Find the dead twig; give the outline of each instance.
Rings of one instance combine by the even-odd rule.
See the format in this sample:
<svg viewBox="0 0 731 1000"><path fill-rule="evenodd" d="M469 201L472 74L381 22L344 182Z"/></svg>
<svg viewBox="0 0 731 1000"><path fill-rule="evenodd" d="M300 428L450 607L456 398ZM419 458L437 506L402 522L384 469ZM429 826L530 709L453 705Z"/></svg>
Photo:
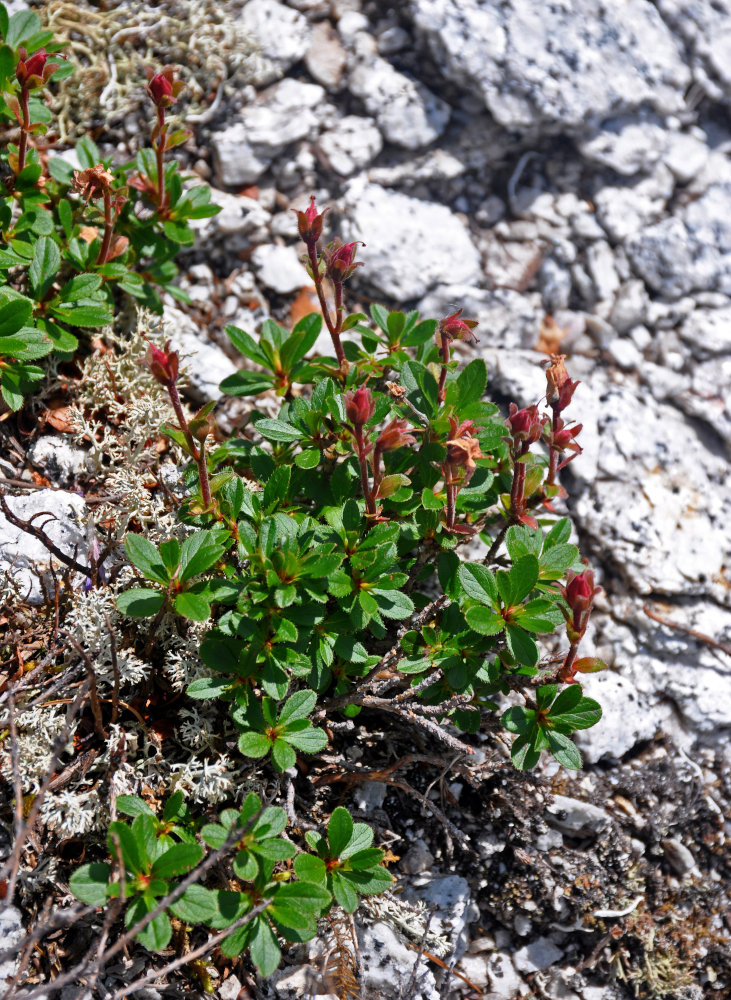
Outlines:
<svg viewBox="0 0 731 1000"><path fill-rule="evenodd" d="M56 520L56 515L49 511L39 511L29 520L24 520L13 513L7 504L4 493L0 492L0 507L6 519L12 524L41 541L48 551L67 567L76 571L87 577L92 578L92 568L80 563L75 559L69 556L53 543L43 529L31 524L34 519L45 514Z"/></svg>
<svg viewBox="0 0 731 1000"><path fill-rule="evenodd" d="M66 637L83 661L87 674L92 712L94 719L94 728L96 733L102 740L106 741L107 735L104 728L96 681L96 672L89 656L86 652L71 634L66 629L59 629L60 633Z"/></svg>
<svg viewBox="0 0 731 1000"><path fill-rule="evenodd" d="M651 619L668 628L677 631L724 653L728 656L731 656L731 644L717 640L706 634L685 625L663 618L655 612L647 604L643 606L644 613Z"/></svg>

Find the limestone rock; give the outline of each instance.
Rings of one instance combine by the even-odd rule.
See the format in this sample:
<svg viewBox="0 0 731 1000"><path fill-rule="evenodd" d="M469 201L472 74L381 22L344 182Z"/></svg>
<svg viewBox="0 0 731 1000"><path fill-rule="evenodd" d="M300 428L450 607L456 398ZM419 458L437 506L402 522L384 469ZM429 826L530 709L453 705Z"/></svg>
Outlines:
<svg viewBox="0 0 731 1000"><path fill-rule="evenodd" d="M479 255L463 222L444 205L421 201L367 182L359 176L351 182L346 191L343 206L343 237L348 240L362 240L366 245L359 255L367 265L358 274L359 281L375 291L401 303L424 296L444 276L444 261L449 258L451 275L454 281L468 283L478 276L480 269Z"/></svg>
<svg viewBox="0 0 731 1000"><path fill-rule="evenodd" d="M528 0L513 0L497 5L478 0L411 0L410 6L416 28L422 33L449 80L477 92L500 124L509 129L565 132L583 130L588 124L634 110L646 103L661 114L680 110L690 78L679 45L653 5L645 0L633 0L607 6L599 19L593 0L567 0L540 6Z"/></svg>

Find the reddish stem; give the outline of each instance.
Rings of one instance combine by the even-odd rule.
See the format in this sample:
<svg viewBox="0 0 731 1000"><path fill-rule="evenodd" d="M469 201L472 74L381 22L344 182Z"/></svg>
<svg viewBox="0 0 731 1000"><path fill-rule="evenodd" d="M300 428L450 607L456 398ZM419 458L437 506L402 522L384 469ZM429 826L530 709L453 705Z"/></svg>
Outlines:
<svg viewBox="0 0 731 1000"><path fill-rule="evenodd" d="M317 254L316 243L307 242L308 256L322 314L333 344L338 362L342 369L345 362L345 357L340 338L342 322L342 283L335 282L336 308L336 322L333 323L324 292L323 283L323 277L319 271L319 262Z"/></svg>
<svg viewBox="0 0 731 1000"><path fill-rule="evenodd" d="M526 473L526 467L525 463L516 460L513 469L513 481L511 489L511 515L514 520L518 521L525 510L525 500L524 493ZM522 443L520 452L517 458L522 458L527 452L529 447L525 442Z"/></svg>
<svg viewBox="0 0 731 1000"><path fill-rule="evenodd" d="M103 240L96 261L97 266L106 263L110 249L114 230L114 216L112 202L111 192L105 187L103 191L104 209L104 216L105 224Z"/></svg>
<svg viewBox="0 0 731 1000"><path fill-rule="evenodd" d="M549 486L554 484L559 465L560 453L558 449L551 443L549 455L549 466L547 478L544 486ZM560 419L560 411L558 403L553 403L552 408L553 415L552 422L552 441L559 430L558 423Z"/></svg>
<svg viewBox="0 0 731 1000"><path fill-rule="evenodd" d="M204 442L198 447L191 433L183 410L175 381L169 380L166 385L169 396L181 429L185 437L192 456L198 468L202 499L206 510L210 510L212 502Z"/></svg>
<svg viewBox="0 0 731 1000"><path fill-rule="evenodd" d="M25 166L28 138L30 127L29 96L29 92L26 88L22 88L20 95L20 102L23 115L23 122L21 126L21 132L18 149L18 174L21 173Z"/></svg>
<svg viewBox="0 0 731 1000"><path fill-rule="evenodd" d="M376 510L375 501L369 486L368 468L362 429L362 425L356 424L354 430L358 454L362 492L366 503L366 510L369 515L376 515Z"/></svg>

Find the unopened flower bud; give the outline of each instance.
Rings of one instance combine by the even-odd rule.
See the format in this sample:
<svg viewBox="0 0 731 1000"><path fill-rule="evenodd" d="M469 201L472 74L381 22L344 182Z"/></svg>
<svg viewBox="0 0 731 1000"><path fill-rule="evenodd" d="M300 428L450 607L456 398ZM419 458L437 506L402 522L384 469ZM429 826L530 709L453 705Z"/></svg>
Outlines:
<svg viewBox="0 0 731 1000"><path fill-rule="evenodd" d="M382 453L392 451L400 447L416 444L416 439L412 433L409 433L410 426L406 420L401 418L394 418L390 422L381 432L377 438L375 447L377 451Z"/></svg>
<svg viewBox="0 0 731 1000"><path fill-rule="evenodd" d="M538 440L541 434L546 418L539 415L537 404L519 410L515 403L511 403L508 420L514 440L531 444Z"/></svg>
<svg viewBox="0 0 731 1000"><path fill-rule="evenodd" d="M568 570L566 587L562 588L566 600L575 615L583 614L591 609L594 599L601 591L601 587L595 586L594 574L591 569L587 569L578 574Z"/></svg>
<svg viewBox="0 0 731 1000"><path fill-rule="evenodd" d="M297 214L298 230L300 237L307 246L316 244L322 235L324 215L329 209L325 209L322 213L319 213L315 204L315 198L314 194L311 198L310 204L305 211L292 210Z"/></svg>
<svg viewBox="0 0 731 1000"><path fill-rule="evenodd" d="M361 427L372 417L375 410L375 403L370 389L365 385L354 391L345 392L345 406L347 419L354 426Z"/></svg>
<svg viewBox="0 0 731 1000"><path fill-rule="evenodd" d="M156 380L163 386L168 386L177 380L179 368L179 356L177 352L170 350L170 341L166 341L164 349L158 348L152 344L148 344L147 354L144 362Z"/></svg>
<svg viewBox="0 0 731 1000"><path fill-rule="evenodd" d="M439 322L437 338L440 347L442 337L450 341L458 339L468 342L477 342L477 338L472 331L479 324L474 320L460 319L463 309L459 310Z"/></svg>
<svg viewBox="0 0 731 1000"><path fill-rule="evenodd" d="M176 81L174 77L175 67L166 65L161 72L156 73L149 67L145 68L148 79L147 90L154 104L159 108L168 108L177 101L178 96L184 85L183 81Z"/></svg>
<svg viewBox="0 0 731 1000"><path fill-rule="evenodd" d="M329 278L335 282L342 283L350 277L357 267L363 264L354 260L358 242L353 242L346 244L341 244L336 240L332 245L325 250L324 255L326 263L326 272Z"/></svg>
<svg viewBox="0 0 731 1000"><path fill-rule="evenodd" d="M26 56L26 50L22 47L18 49L19 58L16 67L16 77L21 86L27 88L41 86L58 67L58 64L47 63L49 56L44 48L30 56Z"/></svg>

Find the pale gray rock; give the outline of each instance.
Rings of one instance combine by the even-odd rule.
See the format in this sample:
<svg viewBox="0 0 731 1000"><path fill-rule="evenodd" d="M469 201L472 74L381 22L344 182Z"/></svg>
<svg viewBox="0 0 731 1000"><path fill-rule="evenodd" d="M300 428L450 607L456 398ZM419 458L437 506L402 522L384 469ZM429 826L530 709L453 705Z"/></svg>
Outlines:
<svg viewBox="0 0 731 1000"><path fill-rule="evenodd" d="M709 148L702 138L692 134L673 132L668 134L668 143L662 158L663 162L680 184L687 184L703 171L709 159Z"/></svg>
<svg viewBox="0 0 731 1000"><path fill-rule="evenodd" d="M544 970L562 958L565 953L559 948L547 937L539 937L525 946L517 950L512 956L514 965L519 972L530 973Z"/></svg>
<svg viewBox="0 0 731 1000"><path fill-rule="evenodd" d="M620 174L626 176L650 172L654 166L663 156L669 144L667 131L663 122L655 115L642 112L611 119L603 123L600 131L578 143L579 152L586 159L608 167Z"/></svg>
<svg viewBox="0 0 731 1000"><path fill-rule="evenodd" d="M676 407L649 401L642 392L628 385L609 385L602 391L598 375L592 385L599 405L596 425L586 419L581 444L598 437L598 474L575 504L575 513L594 548L636 594L707 595L727 607L731 602L731 594L724 578L731 551L731 498L728 463L706 445ZM579 475L581 458L574 464Z"/></svg>
<svg viewBox="0 0 731 1000"><path fill-rule="evenodd" d="M378 33L378 50L381 55L390 55L403 50L411 44L411 40L407 31L397 25L393 25L384 29Z"/></svg>
<svg viewBox="0 0 731 1000"><path fill-rule="evenodd" d="M487 963L486 958L479 954L462 956L457 966L457 971L461 972L470 982L481 988L487 986L488 982L487 967Z"/></svg>
<svg viewBox="0 0 731 1000"><path fill-rule="evenodd" d="M404 891L404 897L411 902L420 900L426 903L428 908L436 907L430 928L436 933L448 937L459 955L465 950L467 942L467 927L469 920L473 919L470 888L466 879L457 875L450 875L439 878L416 877Z"/></svg>
<svg viewBox="0 0 731 1000"><path fill-rule="evenodd" d="M211 201L221 207L221 211L216 215L206 219L193 220L191 224L196 230L201 240L211 239L217 236L249 236L254 241L266 239L268 227L271 220L271 215L258 200L246 196L233 194L212 188Z"/></svg>
<svg viewBox="0 0 731 1000"><path fill-rule="evenodd" d="M371 926L357 929L363 966L363 982L366 987L384 992L379 995L398 997L410 979L416 960L416 954L397 935L390 925L383 922L377 922ZM425 962L420 962L416 974L416 988L415 995L424 1000L439 1000L439 993L432 973Z"/></svg>
<svg viewBox="0 0 731 1000"><path fill-rule="evenodd" d="M594 196L596 208L596 221L614 243L622 243L636 234L641 236L646 227L658 222L662 217L668 200L672 195L674 188L674 179L668 167L660 165L652 176L635 183L618 186L606 185L599 187Z"/></svg>
<svg viewBox="0 0 731 1000"><path fill-rule="evenodd" d="M5 904L0 909L0 952L14 948L19 948L22 941L26 934L22 921L20 912L16 907ZM19 955L16 959L10 958L0 963L0 983L10 982L17 971L19 960Z"/></svg>
<svg viewBox="0 0 731 1000"><path fill-rule="evenodd" d="M310 44L311 28L305 16L292 8L275 0L247 0L240 15L240 19L256 41L261 54L265 59L274 64L274 68L265 76L269 81L282 76L287 70L304 56Z"/></svg>
<svg viewBox="0 0 731 1000"><path fill-rule="evenodd" d="M367 781L355 788L354 797L354 803L357 809L367 814L371 814L376 810L381 809L385 800L388 790L388 786L385 782L371 781ZM329 348L332 349L331 343Z"/></svg>
<svg viewBox="0 0 731 1000"><path fill-rule="evenodd" d="M695 309L683 323L678 331L682 339L688 346L694 358L701 360L717 355L731 353L731 304L715 309Z"/></svg>
<svg viewBox="0 0 731 1000"><path fill-rule="evenodd" d="M321 134L317 144L330 167L342 176L347 176L368 166L383 148L383 139L380 131L370 119L361 116L349 115L339 120L333 128Z"/></svg>
<svg viewBox="0 0 731 1000"><path fill-rule="evenodd" d="M366 245L360 254L366 266L358 274L359 282L380 293L401 302L422 297L444 277L446 259L453 280L458 283L470 283L481 273L479 255L473 244L467 227L445 206L431 202L424 202L367 182L364 178L358 177L349 183L343 201L343 237L348 240L362 240Z"/></svg>
<svg viewBox="0 0 731 1000"><path fill-rule="evenodd" d="M399 72L384 59L378 57L372 61L357 65L350 74L349 89L357 97L362 100L369 114L373 115L386 140L396 145L410 149L417 149L431 143L443 133L449 120L451 110L448 104L423 85Z"/></svg>
<svg viewBox="0 0 731 1000"><path fill-rule="evenodd" d="M83 499L76 494L59 490L43 489L24 495L6 496L7 504L12 513L26 521L31 519L35 527L42 528L51 541L63 552L83 565L88 562L89 550L85 525L87 511ZM57 571L62 565L37 538L10 523L0 511L0 575L8 574L18 588L19 595L33 605L41 604L44 599L41 577L45 580L49 593L53 593L53 582L48 568L51 563ZM81 579L79 574L74 574L77 580Z"/></svg>
<svg viewBox="0 0 731 1000"><path fill-rule="evenodd" d="M304 57L307 68L313 78L331 92L337 92L342 86L344 72L347 62L347 54L340 40L338 33L328 21L321 21L313 26L309 45Z"/></svg>
<svg viewBox="0 0 731 1000"><path fill-rule="evenodd" d="M502 952L498 952L489 956L487 965L489 986L491 991L488 995L496 1000L513 1000L517 996L522 996L530 993L529 988L517 971L509 954Z"/></svg>
<svg viewBox="0 0 731 1000"><path fill-rule="evenodd" d="M275 971L271 976L269 980L274 988L276 996L282 1000L301 1000L305 997L317 1000L335 1000L334 996L328 993L320 972L312 965L307 964L290 968L282 968Z"/></svg>
<svg viewBox="0 0 731 1000"><path fill-rule="evenodd" d="M620 334L624 333L642 324L646 318L649 302L647 291L643 281L635 278L623 283L616 296L609 318L610 325Z"/></svg>
<svg viewBox="0 0 731 1000"><path fill-rule="evenodd" d="M690 203L679 216L671 216L633 235L626 244L628 254L635 270L654 291L670 299L677 298L694 290L718 290L728 295L731 291L731 183L712 185L699 199Z"/></svg>
<svg viewBox="0 0 731 1000"><path fill-rule="evenodd" d="M645 0L635 0L607 6L599 19L593 0L566 0L548 5L537 5L529 0L513 0L497 5L480 0L410 0L415 26L425 37L446 76L455 83L478 92L497 121L507 129L567 132L648 105L661 114L680 110L690 77L678 44L653 5Z"/></svg>
<svg viewBox="0 0 731 1000"><path fill-rule="evenodd" d="M564 833L577 837L584 837L597 834L609 825L611 818L605 810L588 802L581 800L561 795L552 795L546 810L546 819L549 824Z"/></svg>
<svg viewBox="0 0 731 1000"><path fill-rule="evenodd" d="M368 171L369 180L386 187L396 187L407 190L417 187L423 187L424 183L449 182L465 173L465 164L446 150L434 149L415 157L411 156L403 162L381 167L375 167Z"/></svg>
<svg viewBox="0 0 731 1000"><path fill-rule="evenodd" d="M238 1000L239 994L243 988L242 984L236 975L229 975L217 989L217 995L220 1000Z"/></svg>
<svg viewBox="0 0 731 1000"><path fill-rule="evenodd" d="M280 294L286 294L297 291L304 286L312 283L300 259L301 255L294 246L280 246L272 244L264 244L255 248L251 256L251 261L256 271L259 281L268 288Z"/></svg>
<svg viewBox="0 0 731 1000"><path fill-rule="evenodd" d="M35 440L28 452L28 458L34 467L42 471L54 484L65 487L70 485L87 470L87 463L88 455L84 450L71 446L64 438L50 435L44 435Z"/></svg>
<svg viewBox="0 0 731 1000"><path fill-rule="evenodd" d="M411 875L419 874L430 869L434 862L434 857L424 840L420 839L415 841L401 861L400 868L403 873Z"/></svg>
<svg viewBox="0 0 731 1000"><path fill-rule="evenodd" d="M256 102L244 108L241 113L242 121L233 123L213 135L211 142L216 162L216 171L219 182L227 186L253 184L268 168L275 156L289 145L318 131L318 118L314 110L324 97L326 91L320 86L287 78L269 87L259 95Z"/></svg>
<svg viewBox="0 0 731 1000"><path fill-rule="evenodd" d="M642 362L642 355L631 339L623 338L619 338L612 341L608 346L607 350L612 361L622 369L628 371L638 370Z"/></svg>
<svg viewBox="0 0 731 1000"><path fill-rule="evenodd" d="M185 390L199 405L212 400L218 401L221 395L219 387L221 381L236 371L236 367L219 346L202 338L202 333L188 314L173 306L165 305L164 315L166 323L174 333L175 347L180 351L181 361L189 380Z"/></svg>

